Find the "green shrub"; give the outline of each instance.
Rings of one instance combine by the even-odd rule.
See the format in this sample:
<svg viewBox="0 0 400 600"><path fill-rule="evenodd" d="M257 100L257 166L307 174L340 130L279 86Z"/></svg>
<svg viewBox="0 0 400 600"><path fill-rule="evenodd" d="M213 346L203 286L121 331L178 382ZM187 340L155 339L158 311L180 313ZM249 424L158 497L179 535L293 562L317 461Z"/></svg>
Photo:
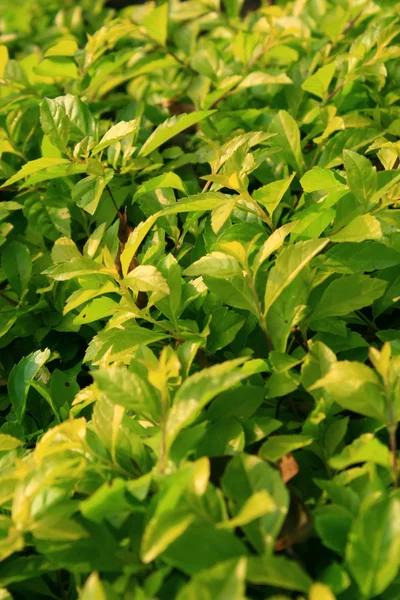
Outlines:
<svg viewBox="0 0 400 600"><path fill-rule="evenodd" d="M398 489L397 424L400 418L400 206L400 3L390 0L324 0L264 1L260 10L242 12L242 0L173 0L113 10L98 1L1 0L0 63L0 379L0 598L108 600L245 600L302 598L312 600L396 599L400 597L400 498Z"/></svg>

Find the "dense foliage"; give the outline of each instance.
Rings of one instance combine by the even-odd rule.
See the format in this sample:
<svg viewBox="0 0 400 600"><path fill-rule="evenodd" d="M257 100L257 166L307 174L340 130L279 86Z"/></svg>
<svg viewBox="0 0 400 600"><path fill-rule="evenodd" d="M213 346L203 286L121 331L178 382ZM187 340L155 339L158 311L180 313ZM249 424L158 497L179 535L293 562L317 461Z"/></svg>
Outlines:
<svg viewBox="0 0 400 600"><path fill-rule="evenodd" d="M302 598L312 600L396 599L400 597L400 493L398 489L397 426L400 416L400 169L400 4L394 0L304 0L265 2L259 10L247 12L239 0L173 0L112 10L100 0L1 0L0 61L0 380L0 599L245 600Z"/></svg>

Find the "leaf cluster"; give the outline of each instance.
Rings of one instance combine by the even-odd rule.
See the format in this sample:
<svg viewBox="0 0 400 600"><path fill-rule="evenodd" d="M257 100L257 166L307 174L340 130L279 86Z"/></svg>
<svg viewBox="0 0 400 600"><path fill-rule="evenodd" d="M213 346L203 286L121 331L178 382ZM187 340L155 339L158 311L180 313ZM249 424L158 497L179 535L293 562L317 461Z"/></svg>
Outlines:
<svg viewBox="0 0 400 600"><path fill-rule="evenodd" d="M264 0L258 10L247 11L245 0L170 0L112 9L102 0L19 0L16 4L0 2L0 595L1 599L124 600L317 600L392 599L400 597L400 516L398 434L400 415L400 70L400 4L383 0Z"/></svg>

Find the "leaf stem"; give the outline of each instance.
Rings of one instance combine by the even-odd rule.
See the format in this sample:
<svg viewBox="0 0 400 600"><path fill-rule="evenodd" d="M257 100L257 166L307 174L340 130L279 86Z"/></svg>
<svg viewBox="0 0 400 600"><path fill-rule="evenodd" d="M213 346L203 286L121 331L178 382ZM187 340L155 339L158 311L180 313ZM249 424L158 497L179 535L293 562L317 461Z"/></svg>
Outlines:
<svg viewBox="0 0 400 600"><path fill-rule="evenodd" d="M392 456L392 469L393 487L396 488L398 487L398 480L399 472L398 474L397 453L397 424L394 413L393 409L392 400L392 396L388 382L385 379L385 389L387 402L388 420L387 428L388 432L390 449Z"/></svg>
<svg viewBox="0 0 400 600"><path fill-rule="evenodd" d="M393 466L392 464L393 476L393 487L397 489L398 483L398 476L397 453L397 443L396 436L397 428L395 424L391 423L388 427L389 439L390 449L392 454Z"/></svg>
<svg viewBox="0 0 400 600"><path fill-rule="evenodd" d="M166 390L164 389L161 394L162 413L161 420L161 440L160 463L160 473L164 475L166 467L167 451L167 401Z"/></svg>
<svg viewBox="0 0 400 600"><path fill-rule="evenodd" d="M63 583L61 570L57 570L56 572L57 580L60 592L60 596L62 600L67 600L67 595Z"/></svg>
<svg viewBox="0 0 400 600"><path fill-rule="evenodd" d="M374 322L372 321L359 310L355 311L357 316L372 328L375 332L379 330L378 329Z"/></svg>
<svg viewBox="0 0 400 600"><path fill-rule="evenodd" d="M3 290L0 290L0 296L9 303L13 306L16 307L18 306L18 302L9 297L8 295L3 292Z"/></svg>
<svg viewBox="0 0 400 600"><path fill-rule="evenodd" d="M346 82L343 82L340 84L327 96L326 97L324 101L325 104L329 102L341 89L345 86Z"/></svg>
<svg viewBox="0 0 400 600"><path fill-rule="evenodd" d="M106 186L106 187L109 194L116 210L118 215L121 219L122 216L122 213L118 207L110 187L107 183Z"/></svg>
<svg viewBox="0 0 400 600"><path fill-rule="evenodd" d="M275 227L271 219L267 214L251 196L247 190L241 190L241 194L244 198L246 200L253 205L260 219L267 224L271 231L275 231Z"/></svg>
<svg viewBox="0 0 400 600"><path fill-rule="evenodd" d="M355 16L355 17L350 20L345 27L341 33L344 35L354 26L364 12L364 6Z"/></svg>
<svg viewBox="0 0 400 600"><path fill-rule="evenodd" d="M205 184L201 192L201 193L205 193L210 187L212 183L211 180L207 180Z"/></svg>
<svg viewBox="0 0 400 600"><path fill-rule="evenodd" d="M190 71L194 75L198 76L198 72L194 69L192 67L188 62L182 59L172 50L166 45L164 45L149 35L143 27L141 27L140 32L145 38L154 44L159 48L168 54L177 62L186 69Z"/></svg>

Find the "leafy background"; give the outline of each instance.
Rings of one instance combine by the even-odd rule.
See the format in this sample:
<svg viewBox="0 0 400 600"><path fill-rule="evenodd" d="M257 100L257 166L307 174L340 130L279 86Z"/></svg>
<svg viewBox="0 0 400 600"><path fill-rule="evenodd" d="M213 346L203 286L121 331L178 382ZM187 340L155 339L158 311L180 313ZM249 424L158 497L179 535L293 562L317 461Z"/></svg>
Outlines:
<svg viewBox="0 0 400 600"><path fill-rule="evenodd" d="M311 600L398 599L400 592L400 498L398 489L397 426L400 416L400 269L400 108L400 2L377 0L299 0L262 3L255 12L238 0L173 0L114 9L101 1L0 0L0 249L0 599L244 600L301 598Z"/></svg>

